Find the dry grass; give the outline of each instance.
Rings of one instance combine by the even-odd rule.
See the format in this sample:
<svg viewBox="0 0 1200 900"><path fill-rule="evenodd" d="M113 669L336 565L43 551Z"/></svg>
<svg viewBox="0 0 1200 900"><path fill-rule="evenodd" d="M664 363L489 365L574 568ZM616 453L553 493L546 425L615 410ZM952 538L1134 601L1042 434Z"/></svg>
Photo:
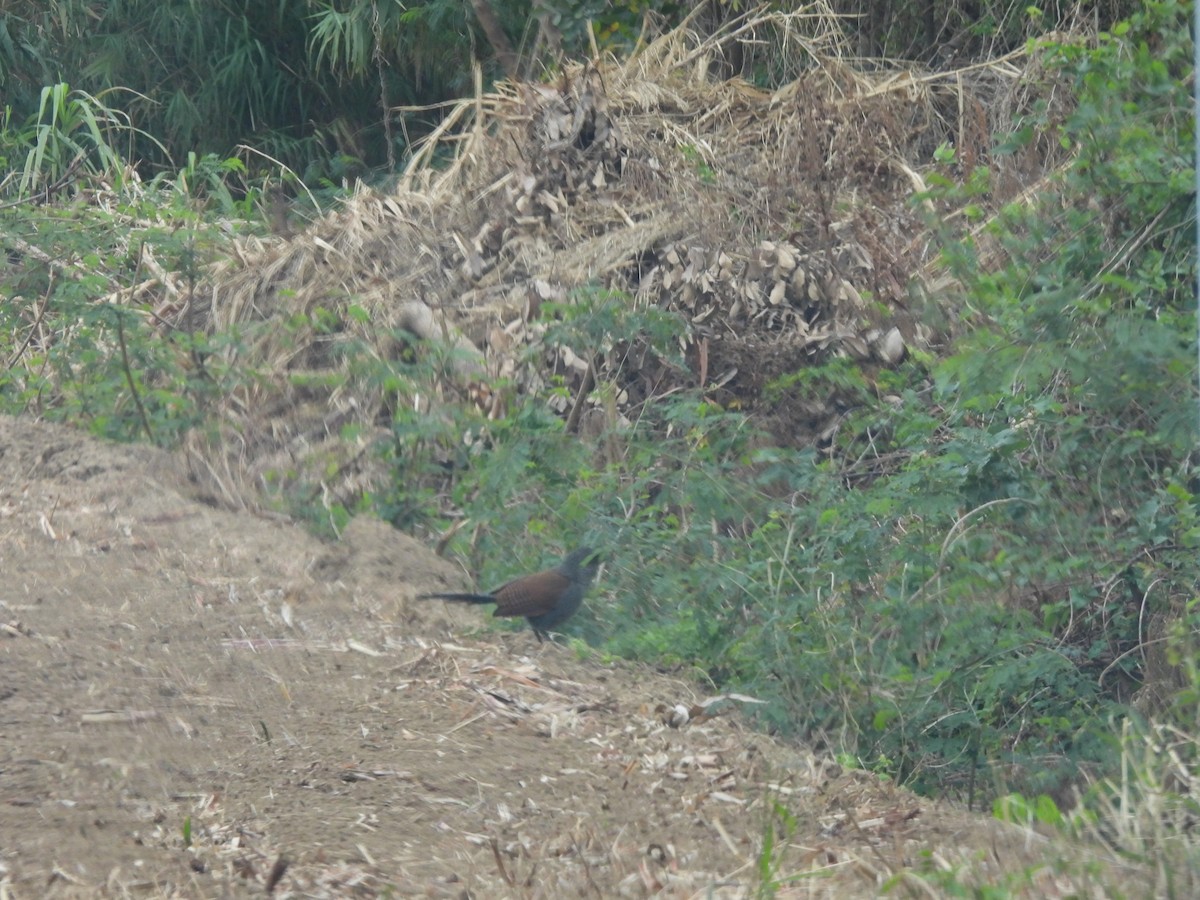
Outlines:
<svg viewBox="0 0 1200 900"><path fill-rule="evenodd" d="M227 397L219 437L192 436L193 466L221 502L252 506L266 472L339 469L341 476L326 486L331 497L354 497L386 476L363 457L389 402L435 409L443 402L477 402L492 415L504 414L504 399L479 386L502 375L516 392L540 393L552 377L562 377L585 405L601 402L586 396L595 383L614 383L619 406L604 415L633 418L636 405L687 386L756 413L765 381L831 355L850 355L867 365L892 366L910 349L936 346L946 317L932 309L945 300L927 217L955 223L955 210L910 203L941 144L957 147L959 176L980 165L1010 165L989 155L996 133L1039 96L1056 94L1036 60L1019 53L952 72L933 73L852 59L832 10L817 3L800 12L749 14L704 39L685 25L644 43L630 59L567 65L552 83L502 83L448 108L440 127L415 151L396 187L386 192L363 189L296 235L239 241L233 258L211 270L193 293L161 266L147 266L157 280L120 299L143 302L157 283L156 322L248 335L231 362L256 373L254 385ZM684 316L686 367L656 365L657 395L621 393L641 375L627 346L638 337L616 334L600 344L529 357L546 329L543 305L591 288L620 292ZM377 382L349 371L341 349L351 344L386 366L413 336L457 345L444 378L410 397L384 397ZM787 82L772 92L713 76L729 48L778 48L769 63ZM1029 189L1061 162L1049 145L1012 163L1012 192ZM836 408L789 409L789 434L821 434L837 419ZM338 435L345 424L359 425L361 441L347 448ZM316 327L320 310L340 324L333 334Z"/></svg>

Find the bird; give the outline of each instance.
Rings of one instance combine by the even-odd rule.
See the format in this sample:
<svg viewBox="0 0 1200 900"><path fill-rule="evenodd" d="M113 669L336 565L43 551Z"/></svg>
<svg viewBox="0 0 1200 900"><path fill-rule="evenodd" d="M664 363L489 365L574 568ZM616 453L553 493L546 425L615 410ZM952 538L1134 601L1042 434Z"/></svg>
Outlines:
<svg viewBox="0 0 1200 900"><path fill-rule="evenodd" d="M472 603L495 603L494 617L525 616L540 643L549 636L549 629L567 620L579 609L584 596L596 573L599 563L597 555L590 547L581 547L568 554L558 566L536 573L517 578L487 593L431 593L419 595L417 599L436 599Z"/></svg>

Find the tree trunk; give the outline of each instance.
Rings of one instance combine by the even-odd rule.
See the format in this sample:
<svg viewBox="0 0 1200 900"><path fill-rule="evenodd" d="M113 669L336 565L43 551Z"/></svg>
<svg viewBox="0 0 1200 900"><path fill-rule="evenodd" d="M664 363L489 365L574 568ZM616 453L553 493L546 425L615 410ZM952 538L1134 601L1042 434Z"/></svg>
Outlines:
<svg viewBox="0 0 1200 900"><path fill-rule="evenodd" d="M518 58L491 5L489 0L471 0L474 11L487 39L493 48L495 55L507 77L515 81L518 77Z"/></svg>

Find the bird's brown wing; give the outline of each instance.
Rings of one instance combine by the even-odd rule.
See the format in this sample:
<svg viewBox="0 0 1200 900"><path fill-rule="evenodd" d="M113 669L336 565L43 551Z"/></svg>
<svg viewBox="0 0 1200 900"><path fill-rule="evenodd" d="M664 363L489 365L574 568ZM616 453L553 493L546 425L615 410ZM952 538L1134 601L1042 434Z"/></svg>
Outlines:
<svg viewBox="0 0 1200 900"><path fill-rule="evenodd" d="M549 570L516 579L491 592L497 603L494 616L538 616L553 610L564 593L570 585L569 580L554 570Z"/></svg>

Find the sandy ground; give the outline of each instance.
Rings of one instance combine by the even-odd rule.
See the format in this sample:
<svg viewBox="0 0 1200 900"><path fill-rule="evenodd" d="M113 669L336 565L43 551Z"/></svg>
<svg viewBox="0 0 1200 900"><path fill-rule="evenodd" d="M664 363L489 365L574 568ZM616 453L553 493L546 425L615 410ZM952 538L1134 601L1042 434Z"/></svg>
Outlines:
<svg viewBox="0 0 1200 900"><path fill-rule="evenodd" d="M1063 853L1041 836L905 792L756 733L743 721L736 701L716 704L719 715L671 727L663 710L703 700L701 688L632 665L602 663L561 645L538 645L529 632L497 632L481 610L412 599L418 591L470 584L461 570L381 523L359 518L336 545L323 543L292 523L214 508L192 497L185 464L150 448L109 445L65 429L0 417L0 896L279 897L737 897L757 895L771 879L779 897L940 896L954 880L1005 885L1029 896L1104 895L1121 873L1082 857L1074 875L1038 867ZM590 602L604 603L603 577Z"/></svg>

